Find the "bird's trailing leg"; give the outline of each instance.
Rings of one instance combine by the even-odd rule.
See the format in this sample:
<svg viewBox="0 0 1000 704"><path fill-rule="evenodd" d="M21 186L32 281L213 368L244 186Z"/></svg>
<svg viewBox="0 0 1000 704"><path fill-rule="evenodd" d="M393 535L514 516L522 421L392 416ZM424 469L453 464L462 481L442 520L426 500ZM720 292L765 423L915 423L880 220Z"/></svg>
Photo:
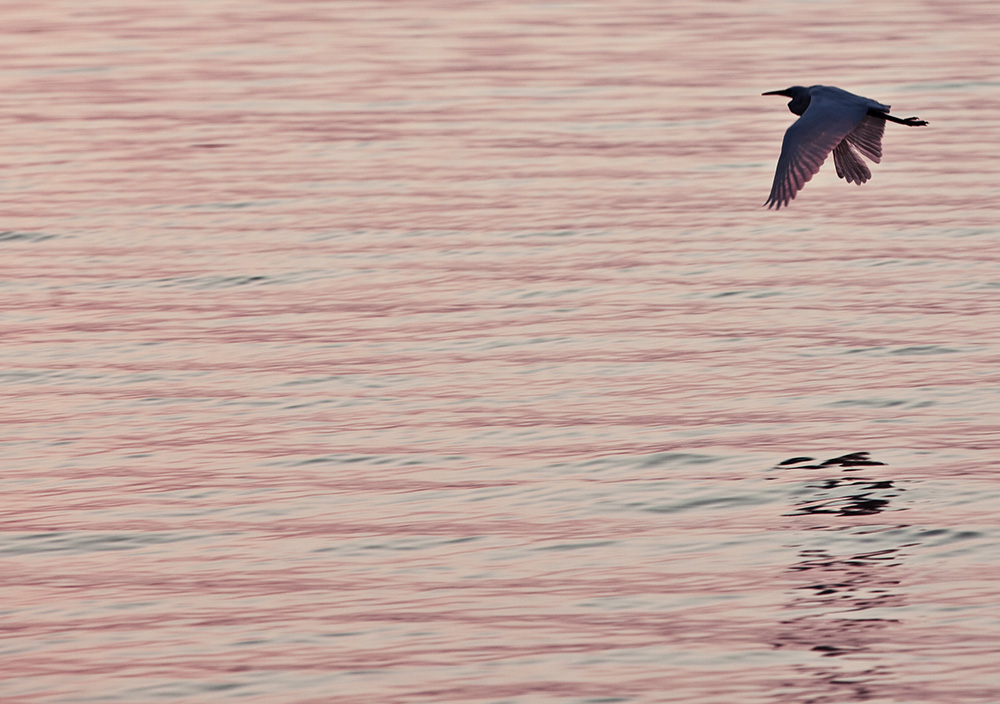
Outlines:
<svg viewBox="0 0 1000 704"><path fill-rule="evenodd" d="M900 118L896 117L885 112L871 107L868 111L868 115L874 117L909 126L925 126L929 123L916 117Z"/></svg>

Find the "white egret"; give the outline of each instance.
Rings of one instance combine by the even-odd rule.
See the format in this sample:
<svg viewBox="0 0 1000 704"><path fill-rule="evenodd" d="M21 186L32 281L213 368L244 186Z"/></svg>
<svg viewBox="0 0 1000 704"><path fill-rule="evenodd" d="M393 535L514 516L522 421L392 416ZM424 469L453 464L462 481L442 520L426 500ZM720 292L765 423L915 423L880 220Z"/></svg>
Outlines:
<svg viewBox="0 0 1000 704"><path fill-rule="evenodd" d="M832 150L838 177L859 185L871 178L871 173L861 154L875 163L880 163L882 153L881 142L886 120L909 126L923 126L928 123L915 117L902 119L889 114L890 106L831 86L816 85L809 87L797 86L761 94L789 96L788 110L800 117L786 130L770 195L765 205L779 209L788 204L819 169Z"/></svg>

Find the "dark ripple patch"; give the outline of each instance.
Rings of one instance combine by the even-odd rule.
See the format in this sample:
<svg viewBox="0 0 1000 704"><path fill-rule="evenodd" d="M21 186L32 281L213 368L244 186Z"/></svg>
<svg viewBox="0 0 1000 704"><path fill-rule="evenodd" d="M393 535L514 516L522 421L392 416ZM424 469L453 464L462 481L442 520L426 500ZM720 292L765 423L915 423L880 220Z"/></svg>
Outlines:
<svg viewBox="0 0 1000 704"><path fill-rule="evenodd" d="M929 345L917 345L895 348L888 348L881 346L846 349L843 353L854 355L858 354L880 356L886 355L891 356L916 356L923 355L956 354L961 353L965 350L959 348L942 346L942 345L931 344Z"/></svg>
<svg viewBox="0 0 1000 704"><path fill-rule="evenodd" d="M36 232L4 231L0 233L0 242L38 242L56 238L58 235Z"/></svg>
<svg viewBox="0 0 1000 704"><path fill-rule="evenodd" d="M176 278L165 279L157 281L160 285L169 286L188 287L198 289L212 289L264 284L274 282L272 277L257 275L241 275L237 276L211 276Z"/></svg>
<svg viewBox="0 0 1000 704"><path fill-rule="evenodd" d="M84 553L140 549L155 545L197 539L203 536L187 533L163 532L103 533L70 531L36 533L8 536L0 542L0 555L25 555L56 552Z"/></svg>

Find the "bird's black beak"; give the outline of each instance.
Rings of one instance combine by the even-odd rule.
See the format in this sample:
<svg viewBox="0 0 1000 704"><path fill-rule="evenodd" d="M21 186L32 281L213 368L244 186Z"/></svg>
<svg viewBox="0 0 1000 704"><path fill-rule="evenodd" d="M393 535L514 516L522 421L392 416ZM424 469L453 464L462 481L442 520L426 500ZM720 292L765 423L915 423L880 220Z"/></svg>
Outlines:
<svg viewBox="0 0 1000 704"><path fill-rule="evenodd" d="M789 89L784 89L762 93L762 95L779 95L787 97L793 97Z"/></svg>

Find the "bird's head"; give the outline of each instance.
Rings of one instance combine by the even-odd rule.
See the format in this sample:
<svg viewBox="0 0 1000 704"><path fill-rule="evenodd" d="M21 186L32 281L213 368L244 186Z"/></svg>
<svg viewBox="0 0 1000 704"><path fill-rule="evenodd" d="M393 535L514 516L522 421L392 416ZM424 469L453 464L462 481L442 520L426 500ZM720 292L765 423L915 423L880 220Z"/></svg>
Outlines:
<svg viewBox="0 0 1000 704"><path fill-rule="evenodd" d="M788 104L789 110L795 114L802 115L808 107L810 102L810 96L808 88L801 86L793 86L786 89L762 93L762 95L779 95L791 98Z"/></svg>

